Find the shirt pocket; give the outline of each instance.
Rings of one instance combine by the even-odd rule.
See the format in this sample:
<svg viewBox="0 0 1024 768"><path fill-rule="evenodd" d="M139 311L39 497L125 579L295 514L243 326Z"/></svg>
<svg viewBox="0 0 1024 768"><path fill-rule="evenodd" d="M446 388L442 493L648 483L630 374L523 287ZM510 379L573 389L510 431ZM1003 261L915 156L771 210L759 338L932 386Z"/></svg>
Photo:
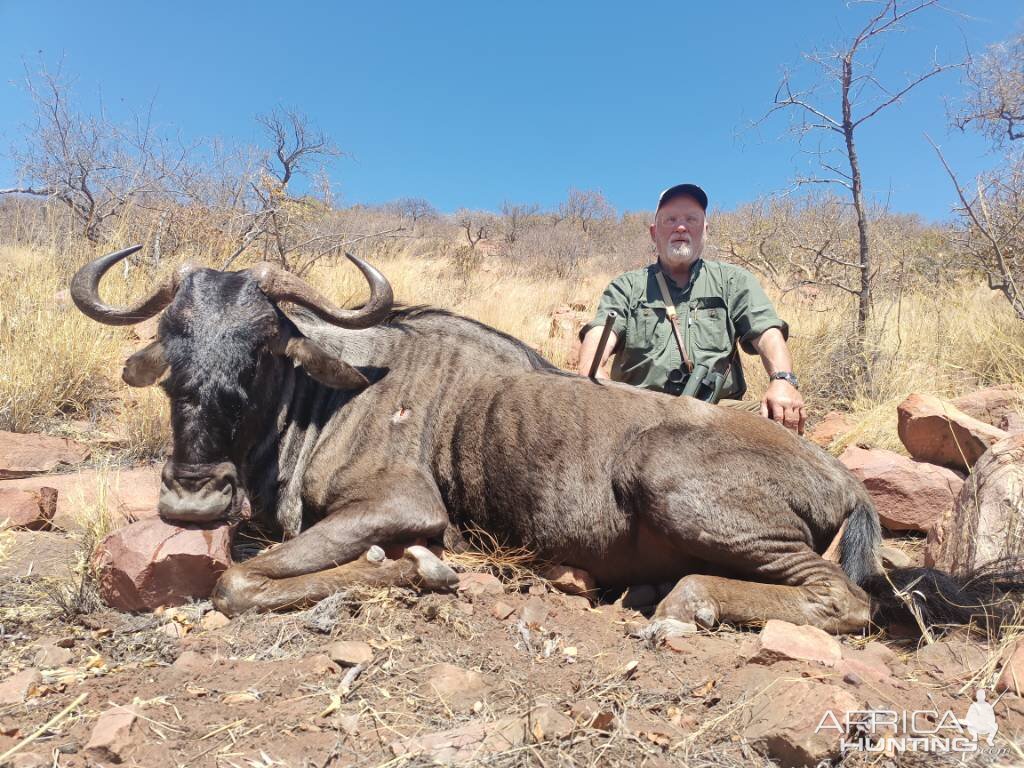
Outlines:
<svg viewBox="0 0 1024 768"><path fill-rule="evenodd" d="M718 356L725 356L732 352L732 340L729 333L727 313L724 307L716 306L697 305L690 310L691 316L690 338L695 349L703 353Z"/></svg>

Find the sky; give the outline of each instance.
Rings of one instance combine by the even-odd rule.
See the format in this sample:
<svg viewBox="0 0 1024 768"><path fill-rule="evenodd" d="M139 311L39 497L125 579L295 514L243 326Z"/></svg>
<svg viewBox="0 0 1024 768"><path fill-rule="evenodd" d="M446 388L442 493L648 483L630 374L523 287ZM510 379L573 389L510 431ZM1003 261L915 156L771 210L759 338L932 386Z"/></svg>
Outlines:
<svg viewBox="0 0 1024 768"><path fill-rule="evenodd" d="M784 115L753 125L768 110L784 70L801 86L814 82L815 70L801 54L842 44L864 22L868 8L835 0L622 3L600 2L296 2L73 2L0 0L0 188L19 181L8 151L28 138L33 106L24 88L25 73L59 66L73 81L73 98L84 112L103 106L116 118L151 108L159 130L192 141L216 138L237 145L260 140L255 116L279 106L305 112L345 153L329 170L339 204L376 204L404 197L425 198L443 212L464 208L499 210L503 202L556 207L571 188L600 190L619 211L651 210L661 189L683 181L702 184L715 208L730 209L763 195L785 193L796 175L809 173L813 144L797 145ZM897 210L937 221L948 219L955 194L924 134L939 142L952 165L968 179L995 162L984 139L948 128L947 107L962 95L960 76L955 72L938 75L859 129L858 139L867 195ZM953 62L1024 31L1024 4L1017 0L950 0L943 11L929 10L909 19L904 32L888 35L864 62L877 62L876 76L895 90L934 61ZM815 97L830 113L838 112L838 94L825 87Z"/></svg>

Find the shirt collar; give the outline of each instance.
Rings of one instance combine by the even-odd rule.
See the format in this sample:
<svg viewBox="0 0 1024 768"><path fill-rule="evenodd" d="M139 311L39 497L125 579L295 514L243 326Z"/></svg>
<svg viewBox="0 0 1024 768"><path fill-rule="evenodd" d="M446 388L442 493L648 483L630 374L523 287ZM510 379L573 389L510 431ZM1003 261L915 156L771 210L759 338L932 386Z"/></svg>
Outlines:
<svg viewBox="0 0 1024 768"><path fill-rule="evenodd" d="M704 261L702 257L698 257L691 268L689 275L689 280L686 286L679 286L668 271L664 270L659 259L654 264L655 269L662 272L665 276L666 280L670 287L685 291L689 290L694 284L703 266Z"/></svg>

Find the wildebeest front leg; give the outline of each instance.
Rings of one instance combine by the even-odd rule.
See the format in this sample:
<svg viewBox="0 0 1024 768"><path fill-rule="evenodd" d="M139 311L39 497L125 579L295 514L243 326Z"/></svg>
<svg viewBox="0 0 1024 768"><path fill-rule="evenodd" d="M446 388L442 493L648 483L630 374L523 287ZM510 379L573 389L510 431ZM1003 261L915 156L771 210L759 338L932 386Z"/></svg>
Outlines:
<svg viewBox="0 0 1024 768"><path fill-rule="evenodd" d="M351 584L400 585L428 589L452 588L457 582L456 574L424 546L409 546L399 559L373 562L363 556L371 546L407 545L418 540L440 538L449 520L436 488L425 478L412 478L406 473L376 475L363 485L364 490L350 489L343 501L332 507L327 517L293 539L226 571L216 585L212 600L218 609L230 617L250 609L262 611L289 608L304 608Z"/></svg>

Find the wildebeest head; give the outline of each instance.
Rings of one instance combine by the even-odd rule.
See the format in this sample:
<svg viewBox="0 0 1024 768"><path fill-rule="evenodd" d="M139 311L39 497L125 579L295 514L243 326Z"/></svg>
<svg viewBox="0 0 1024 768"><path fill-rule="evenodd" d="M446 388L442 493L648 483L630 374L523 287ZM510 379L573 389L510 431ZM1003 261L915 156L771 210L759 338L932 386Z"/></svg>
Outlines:
<svg viewBox="0 0 1024 768"><path fill-rule="evenodd" d="M158 339L127 359L122 378L132 386L150 386L168 372L161 384L170 398L174 453L163 469L159 513L165 519L181 522L206 522L236 514L241 503L235 455L239 448L239 429L260 405L254 398L261 378L278 358L286 358L323 384L345 390L368 384L360 372L307 337L282 313L275 302L286 301L304 306L325 321L346 328L364 328L377 324L389 311L393 302L391 287L382 274L358 258L349 256L370 283L371 297L360 310L339 310L307 283L274 265L265 263L237 272L225 272L185 265L159 285L152 294L129 307L119 308L104 304L98 294L99 281L110 267L140 248L136 246L101 257L83 267L72 280L70 294L82 313L104 324L121 325L137 323L167 308L160 322Z"/></svg>

